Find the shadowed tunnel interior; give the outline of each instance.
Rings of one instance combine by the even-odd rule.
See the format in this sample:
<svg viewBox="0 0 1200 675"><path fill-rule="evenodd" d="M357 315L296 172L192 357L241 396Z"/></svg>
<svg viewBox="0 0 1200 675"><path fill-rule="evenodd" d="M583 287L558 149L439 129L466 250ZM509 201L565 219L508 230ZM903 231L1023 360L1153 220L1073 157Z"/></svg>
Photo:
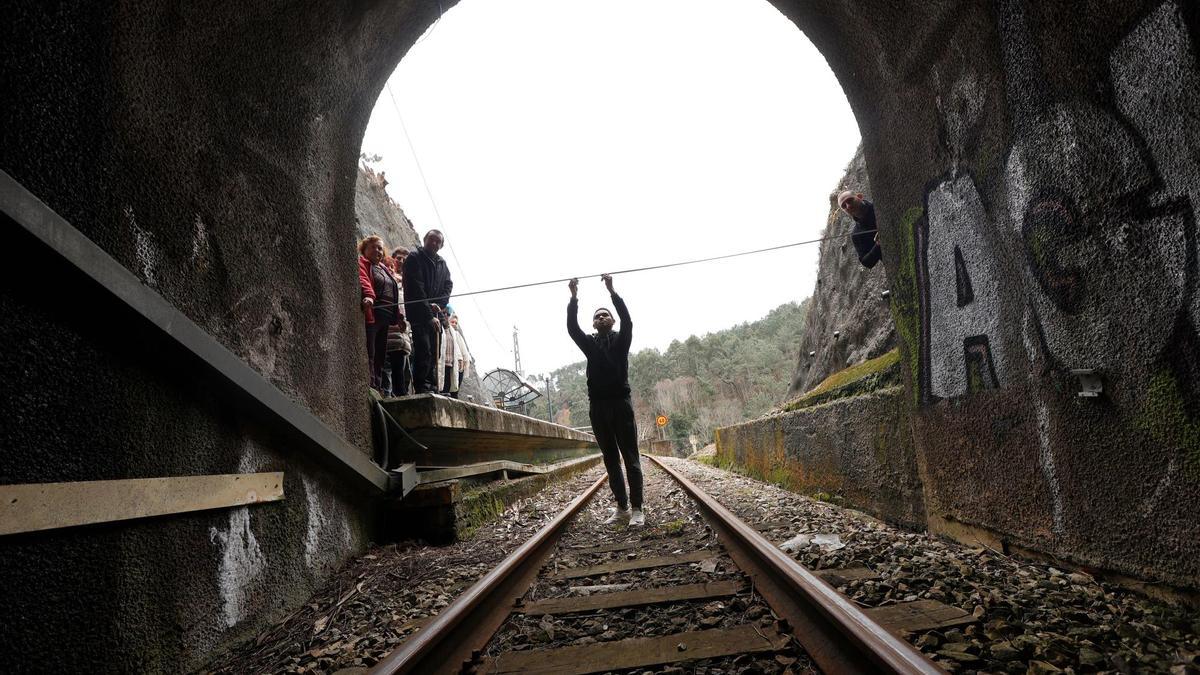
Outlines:
<svg viewBox="0 0 1200 675"><path fill-rule="evenodd" d="M929 529L954 533L971 527L1076 563L1191 589L1200 587L1200 534L1195 507L1200 491L1200 277L1197 234L1200 188L1200 4L1178 0L1071 2L816 2L773 2L825 55L858 119L879 220ZM28 4L10 9L0 36L5 107L0 132L3 169L244 361L353 444L370 446L352 252L356 160L372 106L399 59L452 2L392 2L319 3L302 9L283 3ZM161 350L49 251L4 221L0 379L4 484L285 469L288 499L282 509L210 513L7 538L0 554L0 586L14 590L0 630L41 668L190 669L286 612L371 537L372 521L357 496L271 434L198 375L186 355ZM1079 368L1102 374L1105 397L1077 398Z"/></svg>

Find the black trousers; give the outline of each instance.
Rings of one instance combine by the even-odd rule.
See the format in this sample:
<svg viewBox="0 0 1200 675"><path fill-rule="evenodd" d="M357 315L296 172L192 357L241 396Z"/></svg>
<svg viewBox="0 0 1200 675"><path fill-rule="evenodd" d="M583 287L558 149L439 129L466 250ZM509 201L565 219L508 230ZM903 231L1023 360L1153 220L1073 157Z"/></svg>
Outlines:
<svg viewBox="0 0 1200 675"><path fill-rule="evenodd" d="M612 400L591 400L589 410L593 433L601 449L612 492L619 508L641 508L643 495L643 478L638 451L636 425L631 400L625 398ZM627 497L624 477L622 473L622 462L628 478L629 488Z"/></svg>
<svg viewBox="0 0 1200 675"><path fill-rule="evenodd" d="M458 398L458 391L451 391L453 372L453 366L444 366L444 384L441 392L452 398ZM461 372L459 375L459 382L461 385Z"/></svg>
<svg viewBox="0 0 1200 675"><path fill-rule="evenodd" d="M388 327L395 319L395 314L385 310L375 310L375 322L366 326L366 337L368 361L371 387L382 392L383 388L382 376L386 358L386 348Z"/></svg>
<svg viewBox="0 0 1200 675"><path fill-rule="evenodd" d="M399 350L388 352L388 367L385 371L385 376L390 374L390 377L385 377L385 385L387 392L394 396L406 396L409 392L411 374L409 367L409 354Z"/></svg>
<svg viewBox="0 0 1200 675"><path fill-rule="evenodd" d="M412 356L413 386L414 394L438 392L436 371L437 363L436 353L438 339L437 334L431 326L426 325L422 326L415 321L412 326L413 349Z"/></svg>

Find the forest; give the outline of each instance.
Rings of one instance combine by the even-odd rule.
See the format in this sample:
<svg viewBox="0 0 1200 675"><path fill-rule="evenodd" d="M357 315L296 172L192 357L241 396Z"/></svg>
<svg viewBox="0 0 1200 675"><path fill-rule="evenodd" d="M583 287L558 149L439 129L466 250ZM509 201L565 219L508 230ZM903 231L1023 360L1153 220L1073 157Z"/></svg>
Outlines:
<svg viewBox="0 0 1200 675"><path fill-rule="evenodd" d="M640 439L671 439L677 453L686 453L712 442L714 429L760 416L783 402L798 357L796 353L805 324L809 303L807 299L800 303L792 302L773 309L764 318L710 334L673 341L664 352L654 348L640 350L630 356L630 382ZM549 420L547 408L552 409L554 422L575 427L590 426L584 360L544 374L531 375L529 379L546 393L530 405L527 415ZM656 428L655 419L661 414L669 419L665 428Z"/></svg>

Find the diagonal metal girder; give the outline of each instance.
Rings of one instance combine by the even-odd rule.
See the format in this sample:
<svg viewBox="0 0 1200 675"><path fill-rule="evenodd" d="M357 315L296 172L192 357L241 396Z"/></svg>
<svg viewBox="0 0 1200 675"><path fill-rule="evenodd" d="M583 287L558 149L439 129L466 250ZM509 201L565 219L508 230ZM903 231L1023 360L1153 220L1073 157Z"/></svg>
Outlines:
<svg viewBox="0 0 1200 675"><path fill-rule="evenodd" d="M203 361L222 379L248 398L254 408L288 437L326 466L374 494L383 494L395 487L402 490L400 477L394 477L374 463L368 456L330 429L313 414L292 400L167 301L25 188L5 171L0 170L0 211L13 221L149 322L163 334ZM406 478L412 484L414 473Z"/></svg>

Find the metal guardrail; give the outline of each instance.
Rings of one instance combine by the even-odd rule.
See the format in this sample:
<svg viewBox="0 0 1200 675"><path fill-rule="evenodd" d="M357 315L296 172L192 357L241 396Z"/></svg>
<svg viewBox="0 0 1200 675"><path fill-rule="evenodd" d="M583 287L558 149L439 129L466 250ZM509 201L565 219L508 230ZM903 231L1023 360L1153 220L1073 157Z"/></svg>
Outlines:
<svg viewBox="0 0 1200 675"><path fill-rule="evenodd" d="M153 325L165 336L202 360L224 381L246 396L263 416L327 467L349 478L361 489L380 495L394 490L401 493L415 485L415 467L402 474L390 474L372 462L369 457L329 428L310 412L289 398L156 292L145 285L133 274L5 172L0 169L0 211Z"/></svg>

